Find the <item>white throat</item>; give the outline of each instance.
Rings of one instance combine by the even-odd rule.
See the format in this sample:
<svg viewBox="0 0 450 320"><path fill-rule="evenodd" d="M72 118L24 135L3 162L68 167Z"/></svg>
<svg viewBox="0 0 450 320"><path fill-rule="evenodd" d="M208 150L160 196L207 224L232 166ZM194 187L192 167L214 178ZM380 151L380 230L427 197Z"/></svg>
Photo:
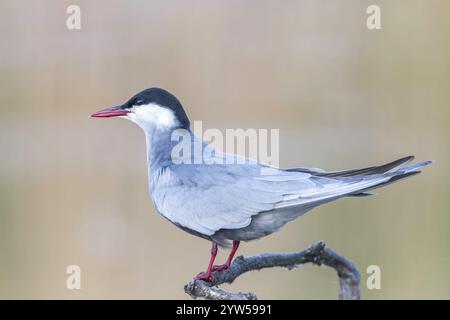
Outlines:
<svg viewBox="0 0 450 320"><path fill-rule="evenodd" d="M165 130L172 129L179 125L179 123L173 111L169 109L154 103L144 105L134 106L129 114L123 117L135 123L139 126L146 131L156 129Z"/></svg>

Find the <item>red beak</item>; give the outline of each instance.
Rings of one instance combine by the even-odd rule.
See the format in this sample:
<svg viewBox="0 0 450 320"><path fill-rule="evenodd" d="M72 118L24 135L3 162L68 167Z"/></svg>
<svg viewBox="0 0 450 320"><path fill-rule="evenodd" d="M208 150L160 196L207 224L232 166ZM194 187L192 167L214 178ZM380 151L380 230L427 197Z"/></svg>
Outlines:
<svg viewBox="0 0 450 320"><path fill-rule="evenodd" d="M91 115L91 117L111 117L124 116L128 114L130 112L129 111L125 109L121 109L120 106L119 107L115 107L103 109L96 112Z"/></svg>

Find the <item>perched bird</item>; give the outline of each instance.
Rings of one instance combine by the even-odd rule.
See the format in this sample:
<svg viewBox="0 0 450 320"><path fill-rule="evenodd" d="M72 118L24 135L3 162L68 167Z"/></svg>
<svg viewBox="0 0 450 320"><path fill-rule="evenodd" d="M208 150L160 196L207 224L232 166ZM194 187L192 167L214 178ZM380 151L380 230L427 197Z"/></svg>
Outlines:
<svg viewBox="0 0 450 320"><path fill-rule="evenodd" d="M328 172L320 169L304 168L279 169L256 161L216 150L196 136L190 129L190 122L179 100L168 91L158 88L151 88L140 92L121 105L96 112L91 117L121 117L132 121L144 130L146 138L149 185L154 206L159 213L181 229L212 242L211 257L206 271L199 274L195 278L207 281L212 280L212 272L229 268L240 241L247 241L261 238L277 231L287 223L304 214L315 207L345 197L356 197L370 195L369 191L419 173L419 169L430 164L429 161L406 165L414 157L408 156L383 165L335 172ZM182 155L173 151L180 141L180 137L200 146L202 161L196 161L193 154ZM214 263L218 246L229 246L233 244L225 264L217 266Z"/></svg>

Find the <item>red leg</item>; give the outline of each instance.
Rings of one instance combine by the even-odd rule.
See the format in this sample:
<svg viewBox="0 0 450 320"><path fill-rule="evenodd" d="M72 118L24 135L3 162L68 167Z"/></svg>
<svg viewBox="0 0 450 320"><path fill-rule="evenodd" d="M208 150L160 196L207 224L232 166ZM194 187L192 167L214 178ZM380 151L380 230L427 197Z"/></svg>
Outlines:
<svg viewBox="0 0 450 320"><path fill-rule="evenodd" d="M220 265L215 265L212 267L212 271L219 271L227 269L229 269L231 265L233 258L239 246L240 242L241 241L233 241L233 245L231 250L225 263L226 264Z"/></svg>
<svg viewBox="0 0 450 320"><path fill-rule="evenodd" d="M194 279L196 280L211 281L213 277L212 278L212 274L211 274L214 261L218 251L217 244L214 242L212 242L211 255L210 259L206 272L202 272L197 275Z"/></svg>

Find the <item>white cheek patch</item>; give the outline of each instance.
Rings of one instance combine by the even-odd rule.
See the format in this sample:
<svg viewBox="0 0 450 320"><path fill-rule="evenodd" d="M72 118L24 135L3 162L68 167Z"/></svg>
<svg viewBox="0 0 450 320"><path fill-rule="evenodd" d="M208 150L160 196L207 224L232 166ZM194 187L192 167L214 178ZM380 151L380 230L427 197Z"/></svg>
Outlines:
<svg viewBox="0 0 450 320"><path fill-rule="evenodd" d="M136 106L132 108L132 112L127 115L127 118L142 127L148 127L167 128L167 129L175 127L179 123L175 116L172 110L160 106L156 104L148 104L146 105Z"/></svg>

